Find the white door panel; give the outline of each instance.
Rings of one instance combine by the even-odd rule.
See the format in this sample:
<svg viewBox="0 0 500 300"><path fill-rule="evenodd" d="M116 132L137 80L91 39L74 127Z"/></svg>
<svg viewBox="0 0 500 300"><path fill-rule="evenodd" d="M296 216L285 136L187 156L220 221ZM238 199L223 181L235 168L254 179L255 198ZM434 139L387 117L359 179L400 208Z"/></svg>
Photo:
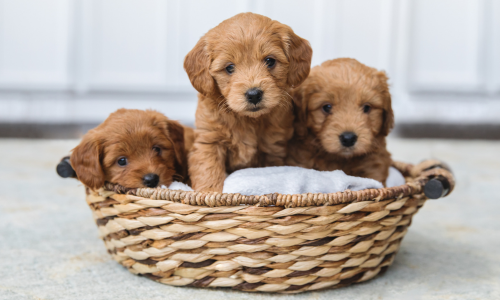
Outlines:
<svg viewBox="0 0 500 300"><path fill-rule="evenodd" d="M482 59L484 58L484 4L482 0L419 0L413 2L411 14L410 69L410 89L419 91L424 90L459 91L480 91L484 84Z"/></svg>
<svg viewBox="0 0 500 300"><path fill-rule="evenodd" d="M70 33L72 26L71 20L72 16L72 1L66 0L0 0L0 87L8 89L24 89L28 88L47 89L66 89L71 81L69 67Z"/></svg>
<svg viewBox="0 0 500 300"><path fill-rule="evenodd" d="M108 88L115 89L144 88L142 89L164 87L167 83L167 45L169 41L167 34L167 9L166 2L162 0L93 0L84 3L90 6L91 15L89 21L85 26L90 32L89 58L90 64L88 78L89 89L99 88L104 89Z"/></svg>
<svg viewBox="0 0 500 300"><path fill-rule="evenodd" d="M486 63L488 80L487 78L488 91L492 94L500 94L500 1L491 1L489 6L487 6L487 10L488 24L486 30L487 34L486 39L486 45L491 44L487 49L487 59Z"/></svg>
<svg viewBox="0 0 500 300"><path fill-rule="evenodd" d="M338 2L336 18L335 22L337 27L335 32L336 38L335 57L352 57L367 65L380 69L388 70L390 66L390 55L392 23L392 18L391 11L394 4L390 1L352 0L343 0Z"/></svg>

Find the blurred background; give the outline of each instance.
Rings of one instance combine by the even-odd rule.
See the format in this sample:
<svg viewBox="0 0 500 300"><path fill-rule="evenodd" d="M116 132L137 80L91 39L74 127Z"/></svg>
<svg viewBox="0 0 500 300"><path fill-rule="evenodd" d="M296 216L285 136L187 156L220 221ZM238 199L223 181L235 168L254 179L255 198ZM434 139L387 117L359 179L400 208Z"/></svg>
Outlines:
<svg viewBox="0 0 500 300"><path fill-rule="evenodd" d="M291 26L297 34L309 40L314 50L313 65L338 57L353 57L366 64L386 71L390 78L396 121L395 135L411 137L500 138L500 0L295 0L68 0L0 0L0 137L75 138L102 121L117 108L154 108L188 125L193 125L196 105L196 94L183 69L183 58L206 31L237 13L249 11L265 15Z"/></svg>

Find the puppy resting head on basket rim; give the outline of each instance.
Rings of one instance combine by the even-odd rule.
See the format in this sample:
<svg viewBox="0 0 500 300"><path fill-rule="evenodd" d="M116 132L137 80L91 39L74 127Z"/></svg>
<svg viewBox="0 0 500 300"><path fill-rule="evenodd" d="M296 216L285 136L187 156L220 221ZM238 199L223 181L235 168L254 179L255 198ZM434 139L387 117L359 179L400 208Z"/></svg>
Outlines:
<svg viewBox="0 0 500 300"><path fill-rule="evenodd" d="M354 59L341 58L323 62L320 66L314 67L305 82L293 92L294 100L296 107L295 135L289 147L288 164L325 171L341 169L348 175L371 178L385 183L391 163L391 158L389 153L386 149L385 139L394 124L394 120L386 74L363 64Z"/></svg>
<svg viewBox="0 0 500 300"><path fill-rule="evenodd" d="M178 181L187 181L186 147L191 147L193 136L192 129L181 125L177 122L170 120L161 113L151 110L137 110L121 109L111 114L102 124L85 134L80 144L73 149L70 160L79 180L89 188L96 189L103 187L105 182L112 182L128 188L153 187L164 185L169 186L174 179Z"/></svg>

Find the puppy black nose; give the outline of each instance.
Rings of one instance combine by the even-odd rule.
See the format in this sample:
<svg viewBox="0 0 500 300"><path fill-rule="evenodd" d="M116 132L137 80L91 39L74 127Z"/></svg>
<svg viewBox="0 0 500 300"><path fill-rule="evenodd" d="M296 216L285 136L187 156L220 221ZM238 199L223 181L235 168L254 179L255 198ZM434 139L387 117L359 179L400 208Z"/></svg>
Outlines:
<svg viewBox="0 0 500 300"><path fill-rule="evenodd" d="M350 147L354 145L355 144L357 140L357 136L355 133L351 132L343 132L339 137L340 140L342 145L346 147Z"/></svg>
<svg viewBox="0 0 500 300"><path fill-rule="evenodd" d="M143 178L143 182L147 187L151 187L152 188L157 186L159 182L159 177L157 174L152 173L145 175Z"/></svg>
<svg viewBox="0 0 500 300"><path fill-rule="evenodd" d="M262 101L263 92L261 89L257 88L252 88L248 90L247 91L245 94L246 97L249 102L255 105Z"/></svg>

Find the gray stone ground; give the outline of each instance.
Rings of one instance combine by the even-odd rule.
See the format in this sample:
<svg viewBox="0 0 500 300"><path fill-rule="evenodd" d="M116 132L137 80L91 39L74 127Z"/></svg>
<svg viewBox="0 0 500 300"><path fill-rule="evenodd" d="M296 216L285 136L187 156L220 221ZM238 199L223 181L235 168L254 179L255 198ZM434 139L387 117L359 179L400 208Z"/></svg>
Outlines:
<svg viewBox="0 0 500 300"><path fill-rule="evenodd" d="M227 290L210 290L167 286L131 274L109 257L97 235L97 231L85 202L83 188L74 180L62 180L54 171L57 161L75 145L78 141L24 140L0 140L0 299L246 299L500 299L500 170L500 142L472 141L415 140L390 139L389 147L395 159L416 163L425 158L438 158L448 162L456 173L457 187L453 194L447 198L428 202L416 216L393 264L384 275L368 282L341 289L306 293L294 295L253 294Z"/></svg>

